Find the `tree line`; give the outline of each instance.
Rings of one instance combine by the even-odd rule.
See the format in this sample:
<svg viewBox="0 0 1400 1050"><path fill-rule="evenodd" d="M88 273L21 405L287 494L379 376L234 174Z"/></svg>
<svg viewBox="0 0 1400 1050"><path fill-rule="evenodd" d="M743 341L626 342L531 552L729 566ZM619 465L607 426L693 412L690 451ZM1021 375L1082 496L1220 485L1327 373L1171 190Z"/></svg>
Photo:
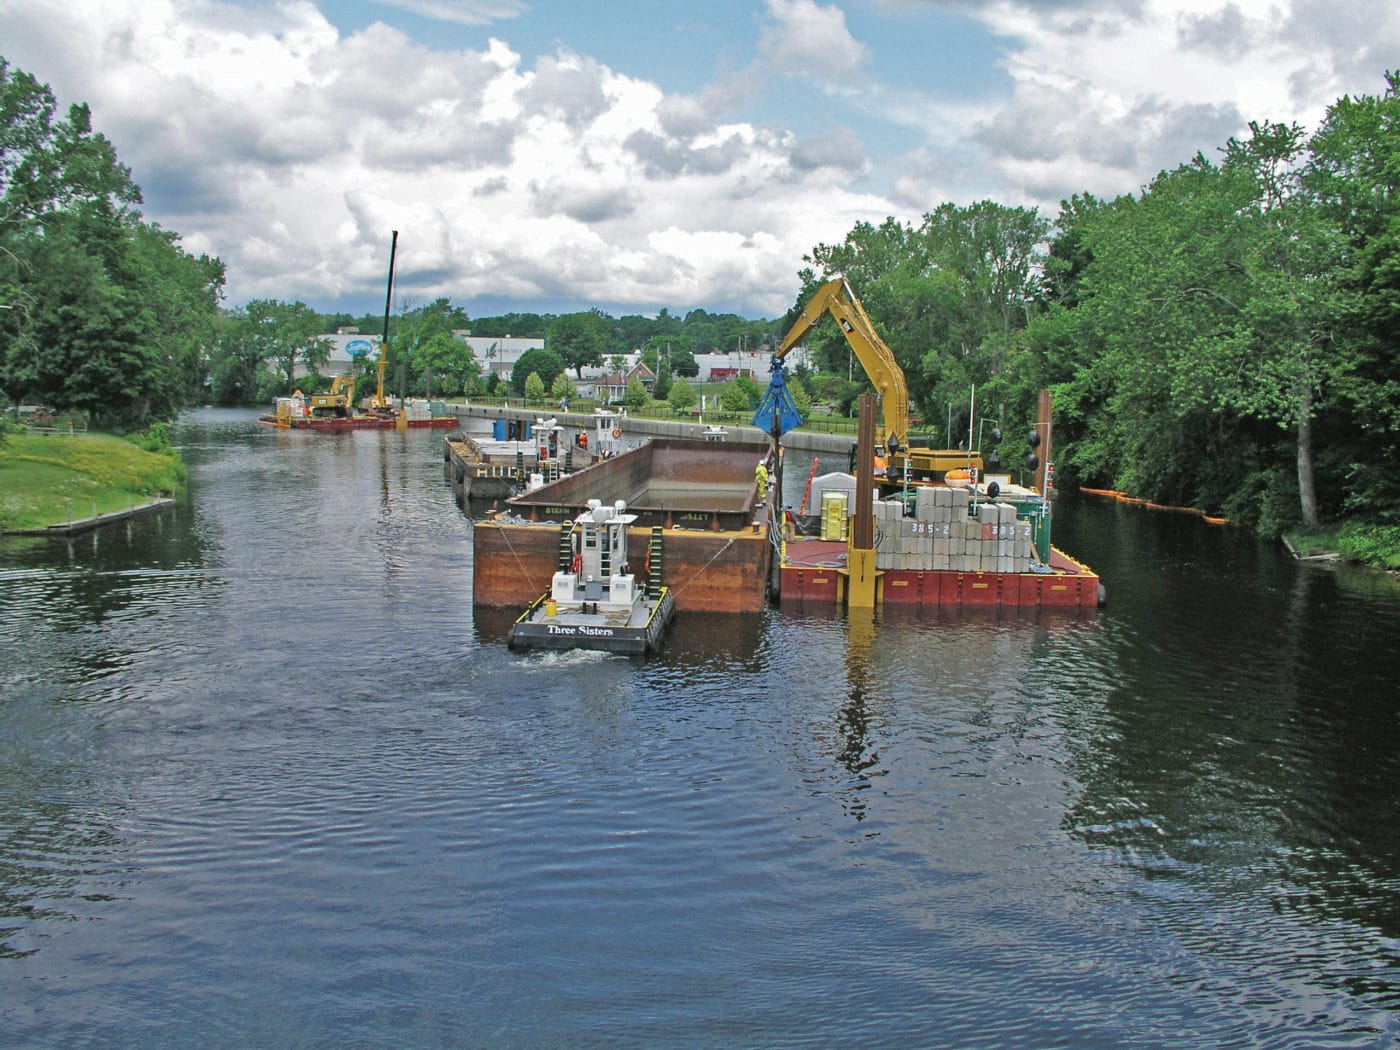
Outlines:
<svg viewBox="0 0 1400 1050"><path fill-rule="evenodd" d="M86 412L96 425L131 428L168 419L201 394L206 349L214 342L225 269L218 259L184 252L177 235L141 218L141 192L108 140L93 130L87 105L73 105L62 115L50 89L0 57L0 391L8 398Z"/></svg>
<svg viewBox="0 0 1400 1050"><path fill-rule="evenodd" d="M404 299L390 318L386 386L411 396L440 395L492 396L509 392L523 397L527 376L538 373L547 391L551 391L557 377L570 371L579 379L584 369L611 365L620 371L622 359L640 350L642 360L658 374L695 377L700 369L694 354L758 348L772 341L776 323L695 309L679 317L663 307L655 317L637 315L611 316L597 309L565 314L516 313L473 318L445 297L419 306ZM326 335L347 329L381 336L384 330L383 315L321 314L299 301L255 300L239 308L224 311L218 337L210 349L210 397L219 404L261 403L299 387L316 389L330 381L321 373L330 353ZM507 382L491 371L492 351L479 361L458 335L463 333L495 339L510 337L544 340L544 350L529 350ZM361 381L377 381L377 358L360 362Z"/></svg>

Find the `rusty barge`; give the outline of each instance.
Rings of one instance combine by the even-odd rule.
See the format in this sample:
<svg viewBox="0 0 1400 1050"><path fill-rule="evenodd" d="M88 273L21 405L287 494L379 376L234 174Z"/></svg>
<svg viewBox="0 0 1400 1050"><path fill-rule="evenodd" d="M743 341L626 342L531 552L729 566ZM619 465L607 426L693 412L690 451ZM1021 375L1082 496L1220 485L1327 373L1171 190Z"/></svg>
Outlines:
<svg viewBox="0 0 1400 1050"><path fill-rule="evenodd" d="M476 606L518 608L537 599L548 588L562 556L562 540L591 500L624 501L634 520L628 527L628 558L658 573L673 594L677 612L759 613L765 607L774 552L770 527L772 495L758 480L756 466L772 467L772 451L768 442L702 441L657 438L581 471L505 500L496 515L475 522L473 532L473 599Z"/></svg>

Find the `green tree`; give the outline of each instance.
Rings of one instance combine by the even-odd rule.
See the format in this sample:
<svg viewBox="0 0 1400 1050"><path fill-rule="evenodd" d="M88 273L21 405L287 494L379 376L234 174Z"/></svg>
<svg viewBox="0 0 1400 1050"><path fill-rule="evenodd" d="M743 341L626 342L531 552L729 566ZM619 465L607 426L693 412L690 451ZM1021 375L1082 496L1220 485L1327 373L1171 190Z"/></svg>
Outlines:
<svg viewBox="0 0 1400 1050"><path fill-rule="evenodd" d="M241 405L252 404L259 399L259 376L264 360L264 353L252 327L246 323L246 315L241 311L225 311L216 322L213 344L208 363L211 399L218 404Z"/></svg>
<svg viewBox="0 0 1400 1050"><path fill-rule="evenodd" d="M803 289L786 322L796 321L797 311L829 275L843 274L849 281L904 372L910 400L926 416L942 418L945 404L966 405L970 389L983 386L1011 365L1026 346L1025 329L1038 311L1042 290L1040 275L1050 224L1033 209L1012 208L984 200L964 209L948 203L925 215L917 228L890 218L879 226L858 223L840 245L818 245L807 259L816 267L802 270ZM835 325L816 328L809 342L815 358L829 372L848 372L852 352Z"/></svg>
<svg viewBox="0 0 1400 1050"><path fill-rule="evenodd" d="M627 408L632 411L639 411L646 407L650 399L646 388L639 378L635 376L628 381L623 400Z"/></svg>
<svg viewBox="0 0 1400 1050"><path fill-rule="evenodd" d="M607 354L624 354L634 348L641 346L656 333L656 323L654 319L639 315L625 315L612 322L610 329Z"/></svg>
<svg viewBox="0 0 1400 1050"><path fill-rule="evenodd" d="M538 374L546 391L552 385L556 377L565 371L565 365L562 359L552 351L544 348L534 348L523 352L511 370L511 389L517 394L524 394L526 378L532 373Z"/></svg>
<svg viewBox="0 0 1400 1050"><path fill-rule="evenodd" d="M1355 313L1354 300L1340 284L1343 241L1303 182L1304 136L1300 127L1277 124L1252 124L1249 138L1229 142L1224 166L1250 188L1243 264L1248 275L1245 299L1226 303L1234 311L1228 333L1193 362L1187 381L1218 382L1221 388L1217 401L1250 417L1293 433L1300 516L1305 524L1315 527L1320 521L1313 433L1315 414L1335 383L1349 371L1353 360L1341 331Z"/></svg>
<svg viewBox="0 0 1400 1050"><path fill-rule="evenodd" d="M468 329L468 315L444 296L426 305L402 309L395 325L391 327L390 351L386 367L392 375L400 365L405 369L405 392L416 395L428 394L430 388L445 393L458 393L468 385L477 373L478 368L469 347L455 333Z"/></svg>
<svg viewBox="0 0 1400 1050"><path fill-rule="evenodd" d="M550 397L557 401L573 400L576 396L576 386L569 378L566 372L561 372L554 380L550 387Z"/></svg>
<svg viewBox="0 0 1400 1050"><path fill-rule="evenodd" d="M1109 392L1096 421L1095 452L1122 487L1175 502L1222 506L1231 516L1277 528L1293 520L1319 521L1312 432L1319 399L1349 367L1339 334L1353 308L1337 280L1340 240L1301 182L1304 141L1300 128L1255 124L1245 140L1231 140L1219 166L1202 158L1156 178L1141 198L1098 209L1080 229L1091 258L1077 289L1080 326L1102 337L1098 388ZM1293 470L1282 469L1278 437L1292 435Z"/></svg>
<svg viewBox="0 0 1400 1050"><path fill-rule="evenodd" d="M1393 450L1400 445L1400 357L1394 350L1400 343L1400 76L1390 71L1382 94L1338 99L1311 141L1304 181L1338 234L1344 255L1338 264L1342 282L1356 296L1354 320L1345 343L1351 359L1349 371L1337 376L1333 387L1336 416L1319 445L1327 459L1318 465L1321 476L1339 478L1345 483L1344 509L1400 525L1400 474L1392 468ZM1343 454L1328 456L1330 449Z"/></svg>
<svg viewBox="0 0 1400 1050"><path fill-rule="evenodd" d="M0 385L19 397L43 401L58 409L87 411L97 425L132 427L173 416L198 389L204 353L216 319L224 268L216 259L190 257L180 249L177 237L141 220L141 193L109 141L93 130L87 106L73 105L61 119L52 91L0 58L0 300L6 304L6 341L0 349Z"/></svg>
<svg viewBox="0 0 1400 1050"><path fill-rule="evenodd" d="M697 396L694 390L684 377L680 377L672 384L667 399L673 411L678 415L687 413L693 408L697 401Z"/></svg>
<svg viewBox="0 0 1400 1050"><path fill-rule="evenodd" d="M581 379L583 368L601 365L607 346L610 329L609 321L597 310L560 316L550 326L545 345L564 361L566 368L573 368Z"/></svg>
<svg viewBox="0 0 1400 1050"><path fill-rule="evenodd" d="M272 345L272 361L285 374L288 391L296 385L298 363L314 376L328 360L330 348L329 342L321 337L321 318L311 307L300 301L289 303L272 300L260 300L249 304L249 313L258 313L258 320L268 323L273 328Z"/></svg>
<svg viewBox="0 0 1400 1050"><path fill-rule="evenodd" d="M812 413L812 404L810 396L800 382L788 383L788 390L794 406L798 411L804 421L810 418Z"/></svg>
<svg viewBox="0 0 1400 1050"><path fill-rule="evenodd" d="M431 390L444 395L459 394L470 388L480 375L480 368L469 346L461 339L453 335L437 332L430 335L415 347L413 354L414 363L424 377L424 392Z"/></svg>
<svg viewBox="0 0 1400 1050"><path fill-rule="evenodd" d="M752 404L750 389L738 379L725 383L720 392L720 403L724 411L732 413L739 413L748 410Z"/></svg>
<svg viewBox="0 0 1400 1050"><path fill-rule="evenodd" d="M509 313L504 315L478 318L471 323L471 333L476 336L496 338L514 337L518 338L541 339L547 338L548 328L555 318L553 314Z"/></svg>
<svg viewBox="0 0 1400 1050"><path fill-rule="evenodd" d="M524 394L527 404L533 402L543 402L546 390L545 384L538 372L531 372L526 379L524 385Z"/></svg>

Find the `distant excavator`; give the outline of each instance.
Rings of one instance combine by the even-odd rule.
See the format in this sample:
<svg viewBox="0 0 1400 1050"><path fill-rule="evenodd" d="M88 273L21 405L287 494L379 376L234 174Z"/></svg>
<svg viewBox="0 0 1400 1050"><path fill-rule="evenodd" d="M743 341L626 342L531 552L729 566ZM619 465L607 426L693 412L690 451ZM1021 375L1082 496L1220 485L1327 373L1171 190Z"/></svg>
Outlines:
<svg viewBox="0 0 1400 1050"><path fill-rule="evenodd" d="M357 379L352 375L341 375L334 378L329 392L321 393L313 393L310 397L310 413L313 418L348 418L354 415L354 404L353 400Z"/></svg>
<svg viewBox="0 0 1400 1050"><path fill-rule="evenodd" d="M773 353L770 386L752 421L776 438L802 421L786 389L784 357L830 313L840 326L880 400L882 424L877 431L877 459L884 461L884 484L944 482L950 471L965 471L975 479L983 472L983 459L978 451L908 447L910 422L908 393L904 374L891 350L877 332L861 303L844 277L836 277L823 284L804 306L798 318Z"/></svg>

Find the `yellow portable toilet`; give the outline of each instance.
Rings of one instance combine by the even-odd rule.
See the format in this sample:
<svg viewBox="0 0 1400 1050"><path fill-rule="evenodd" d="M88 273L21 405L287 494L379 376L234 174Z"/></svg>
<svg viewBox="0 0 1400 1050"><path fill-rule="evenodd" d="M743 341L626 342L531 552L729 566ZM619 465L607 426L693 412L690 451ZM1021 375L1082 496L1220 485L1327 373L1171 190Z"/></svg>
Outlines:
<svg viewBox="0 0 1400 1050"><path fill-rule="evenodd" d="M836 540L843 541L848 538L848 497L845 491L831 491L822 493L820 535L822 540Z"/></svg>

